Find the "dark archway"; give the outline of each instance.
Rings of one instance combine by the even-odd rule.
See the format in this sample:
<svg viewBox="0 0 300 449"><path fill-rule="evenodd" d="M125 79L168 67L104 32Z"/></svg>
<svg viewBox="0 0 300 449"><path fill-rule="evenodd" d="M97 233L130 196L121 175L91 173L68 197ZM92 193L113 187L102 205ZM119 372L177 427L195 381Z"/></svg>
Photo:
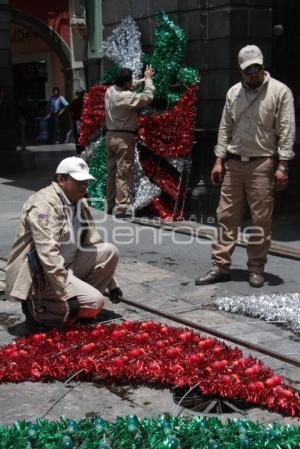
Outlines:
<svg viewBox="0 0 300 449"><path fill-rule="evenodd" d="M29 28L38 35L52 48L59 58L65 70L71 68L71 54L70 50L66 44L56 31L50 28L44 23L36 18L25 12L15 8L11 8L12 18L12 22L22 26L26 28Z"/></svg>

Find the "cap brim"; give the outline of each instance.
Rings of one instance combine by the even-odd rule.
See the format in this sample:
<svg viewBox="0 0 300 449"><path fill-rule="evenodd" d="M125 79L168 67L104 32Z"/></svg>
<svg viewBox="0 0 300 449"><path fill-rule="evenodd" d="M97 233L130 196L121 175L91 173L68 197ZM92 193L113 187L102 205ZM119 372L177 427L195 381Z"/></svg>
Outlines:
<svg viewBox="0 0 300 449"><path fill-rule="evenodd" d="M244 70L248 67L255 64L263 65L263 60L261 58L257 58L255 59L249 60L241 64L240 67L243 71Z"/></svg>
<svg viewBox="0 0 300 449"><path fill-rule="evenodd" d="M69 175L74 179L78 181L84 181L93 180L97 180L93 176L88 173L78 172L74 173L70 173Z"/></svg>

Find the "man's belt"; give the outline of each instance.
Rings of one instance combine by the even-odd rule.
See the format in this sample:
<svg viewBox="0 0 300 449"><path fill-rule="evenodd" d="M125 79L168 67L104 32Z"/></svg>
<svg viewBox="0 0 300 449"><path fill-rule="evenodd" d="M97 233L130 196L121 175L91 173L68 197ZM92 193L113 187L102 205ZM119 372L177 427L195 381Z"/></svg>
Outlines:
<svg viewBox="0 0 300 449"><path fill-rule="evenodd" d="M244 162L254 161L256 160L265 159L274 156L255 156L251 157L238 155L230 153L227 155L227 159L232 159Z"/></svg>
<svg viewBox="0 0 300 449"><path fill-rule="evenodd" d="M138 135L138 130L133 131L131 130L121 130L111 129L106 130L109 132L125 133L130 133L136 135Z"/></svg>

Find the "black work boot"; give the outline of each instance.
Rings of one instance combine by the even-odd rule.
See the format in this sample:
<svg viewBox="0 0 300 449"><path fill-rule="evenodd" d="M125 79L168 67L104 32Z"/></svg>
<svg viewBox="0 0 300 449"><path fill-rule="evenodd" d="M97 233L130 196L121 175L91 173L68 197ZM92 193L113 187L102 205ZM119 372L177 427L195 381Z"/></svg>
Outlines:
<svg viewBox="0 0 300 449"><path fill-rule="evenodd" d="M205 285L217 283L222 282L226 282L230 280L230 273L223 272L219 271L211 270L203 277L199 276L195 281L195 285Z"/></svg>
<svg viewBox="0 0 300 449"><path fill-rule="evenodd" d="M26 325L28 329L31 333L35 333L46 332L50 330L52 328L49 326L47 326L35 320L30 313L28 307L27 302L26 300L22 300L21 307L22 305L22 310L25 316Z"/></svg>

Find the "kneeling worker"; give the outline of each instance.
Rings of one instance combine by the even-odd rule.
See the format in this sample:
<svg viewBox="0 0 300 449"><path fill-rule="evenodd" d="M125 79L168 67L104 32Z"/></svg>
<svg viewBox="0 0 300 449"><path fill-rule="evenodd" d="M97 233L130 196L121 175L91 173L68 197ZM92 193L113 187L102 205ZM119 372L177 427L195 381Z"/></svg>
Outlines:
<svg viewBox="0 0 300 449"><path fill-rule="evenodd" d="M6 279L7 289L7 296L22 300L22 309L25 314L28 327L33 331L42 330L46 328L72 322L77 318L91 318L99 314L103 307L105 298L103 294L106 290L112 302L117 302L122 293L113 277L119 258L118 249L110 243L103 243L96 229L85 195L88 181L93 180L85 161L78 157L68 157L60 162L57 168L54 183L31 195L23 207L20 226L9 256Z"/></svg>

